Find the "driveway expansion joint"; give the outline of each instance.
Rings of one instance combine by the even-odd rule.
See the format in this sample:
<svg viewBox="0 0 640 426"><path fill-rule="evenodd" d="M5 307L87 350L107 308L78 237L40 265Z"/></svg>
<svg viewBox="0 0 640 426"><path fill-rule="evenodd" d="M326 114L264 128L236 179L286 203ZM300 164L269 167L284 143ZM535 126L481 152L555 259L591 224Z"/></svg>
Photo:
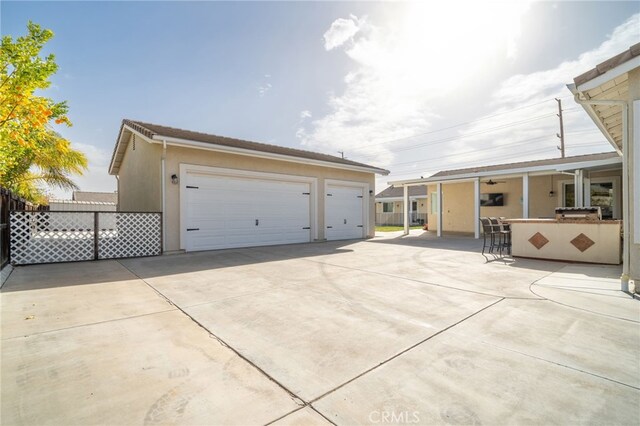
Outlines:
<svg viewBox="0 0 640 426"><path fill-rule="evenodd" d="M124 265L122 265L139 279L164 298L188 318L205 331L206 331L208 335L222 345L230 350L242 359L283 390L290 396L292 400L302 408L309 404L270 375L265 371L221 338L213 333L205 326L190 315L179 306L169 300L163 293L158 290L151 284Z"/></svg>
<svg viewBox="0 0 640 426"><path fill-rule="evenodd" d="M447 331L473 317L480 313L493 307L504 300L506 299L503 297L456 322L448 326L428 337L410 346L372 367L366 370L341 384L308 402L310 405L360 378L395 359L421 345L435 337Z"/></svg>

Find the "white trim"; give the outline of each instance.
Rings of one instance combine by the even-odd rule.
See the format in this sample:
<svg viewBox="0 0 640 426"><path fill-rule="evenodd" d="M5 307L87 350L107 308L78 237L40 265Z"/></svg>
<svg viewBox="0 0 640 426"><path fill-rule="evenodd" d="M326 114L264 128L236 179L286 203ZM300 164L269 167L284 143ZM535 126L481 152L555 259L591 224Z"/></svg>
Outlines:
<svg viewBox="0 0 640 426"><path fill-rule="evenodd" d="M582 92L591 90L609 81L619 77L624 74L640 66L640 56L636 56L621 64L590 80L576 87L576 89Z"/></svg>
<svg viewBox="0 0 640 426"><path fill-rule="evenodd" d="M224 176L259 179L284 181L289 182L301 182L310 184L310 207L311 240L318 240L318 189L317 178L312 177L261 172L251 171L245 170L213 167L180 163L179 167L180 177L180 207L179 211L180 217L180 249L185 249L186 227L186 197L183 192L186 191L187 173L192 172L217 176Z"/></svg>
<svg viewBox="0 0 640 426"><path fill-rule="evenodd" d="M324 199L324 211L325 225L324 236L326 241L326 226L327 208L326 195L328 192L329 185L353 187L362 188L363 202L363 231L362 238L366 238L368 236L369 228L369 219L370 202L369 204L370 197L368 197L369 191L369 184L363 182L342 180L328 179L324 179L324 191L323 195Z"/></svg>

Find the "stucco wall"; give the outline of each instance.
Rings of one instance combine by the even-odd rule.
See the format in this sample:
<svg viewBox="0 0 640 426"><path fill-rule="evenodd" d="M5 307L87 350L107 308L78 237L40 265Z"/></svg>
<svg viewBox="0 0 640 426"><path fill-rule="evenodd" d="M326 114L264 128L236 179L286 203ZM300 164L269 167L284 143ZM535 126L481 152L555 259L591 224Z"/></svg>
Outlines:
<svg viewBox="0 0 640 426"><path fill-rule="evenodd" d="M443 184L443 231L474 233L474 221L473 214L474 192L473 181L453 184ZM529 218L555 217L555 207L560 207L563 203L562 190L562 182L574 182L571 176L557 174L544 176L530 176L529 181ZM522 192L522 178L516 178L504 179L497 177L492 180L499 182L491 186L481 183L480 193L504 193L504 206L481 207L480 216L493 217L522 218L523 214ZM428 216L429 230L437 231L437 215L431 213L432 196L435 196L436 185L430 185L428 191ZM592 178L621 176L621 171L608 171L590 174ZM555 196L548 196L552 188Z"/></svg>
<svg viewBox="0 0 640 426"><path fill-rule="evenodd" d="M375 189L375 177L374 173L359 172L274 160L202 150L167 146L165 182L166 186L166 210L165 214L166 226L166 251L180 250L180 185L171 184L170 178L172 174L180 174L180 163L186 164L284 174L291 175L313 177L318 178L318 191L316 200L318 211L318 239L324 239L324 202L325 196L324 191L325 179L331 179L367 183L371 192ZM372 237L375 233L375 223L374 198L373 194L364 194L368 197L369 219L369 226L367 230L367 236Z"/></svg>
<svg viewBox="0 0 640 426"><path fill-rule="evenodd" d="M162 148L157 144L151 144L138 137L135 142L135 148L132 140L130 139L118 173L118 211L151 211L158 212L162 210L160 177L161 171L161 160Z"/></svg>

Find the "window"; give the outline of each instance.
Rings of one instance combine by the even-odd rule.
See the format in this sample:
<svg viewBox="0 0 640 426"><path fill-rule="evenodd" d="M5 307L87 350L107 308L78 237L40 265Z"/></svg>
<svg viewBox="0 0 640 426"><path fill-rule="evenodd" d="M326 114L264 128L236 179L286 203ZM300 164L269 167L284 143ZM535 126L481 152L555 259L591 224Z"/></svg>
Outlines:
<svg viewBox="0 0 640 426"><path fill-rule="evenodd" d="M601 207L602 217L604 219L610 219L614 217L613 211L614 201L614 196L613 181L608 181L610 182L591 183L590 188L590 206L597 206Z"/></svg>
<svg viewBox="0 0 640 426"><path fill-rule="evenodd" d="M431 201L431 214L436 214L438 213L437 208L437 194L436 192L432 192L430 197Z"/></svg>
<svg viewBox="0 0 640 426"><path fill-rule="evenodd" d="M392 202L383 202L383 212L386 213L393 213L394 209L394 203Z"/></svg>
<svg viewBox="0 0 640 426"><path fill-rule="evenodd" d="M564 202L563 206L566 207L575 207L575 193L574 184L572 183L570 184L566 183L568 184L564 184L564 192L563 190L564 198Z"/></svg>
<svg viewBox="0 0 640 426"><path fill-rule="evenodd" d="M411 211L413 212L417 212L418 208L417 203L418 205L417 201L412 201L411 204Z"/></svg>

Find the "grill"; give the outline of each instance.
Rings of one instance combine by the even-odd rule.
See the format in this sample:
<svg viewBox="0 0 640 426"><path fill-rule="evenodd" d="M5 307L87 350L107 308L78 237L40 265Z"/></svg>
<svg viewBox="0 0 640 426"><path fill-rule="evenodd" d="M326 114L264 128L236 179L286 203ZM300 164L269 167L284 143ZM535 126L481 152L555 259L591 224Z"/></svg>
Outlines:
<svg viewBox="0 0 640 426"><path fill-rule="evenodd" d="M594 207L560 207L555 209L555 216L557 221L573 220L578 219L594 221L602 220L601 208L598 206Z"/></svg>

